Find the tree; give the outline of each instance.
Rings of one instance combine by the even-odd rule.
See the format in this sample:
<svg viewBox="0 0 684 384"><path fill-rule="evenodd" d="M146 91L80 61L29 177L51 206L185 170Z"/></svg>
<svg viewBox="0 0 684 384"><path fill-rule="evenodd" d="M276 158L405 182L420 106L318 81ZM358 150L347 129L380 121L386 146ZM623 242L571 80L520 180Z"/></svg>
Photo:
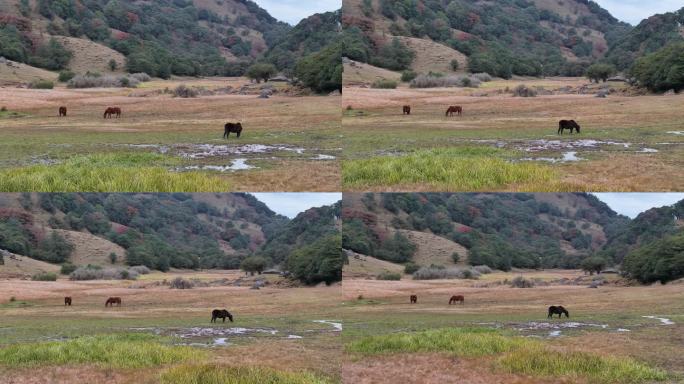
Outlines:
<svg viewBox="0 0 684 384"><path fill-rule="evenodd" d="M289 270L293 276L306 284L316 284L323 281L328 285L342 280L342 268L344 261L344 252L341 246L341 238L338 233L324 237L308 246L299 249L295 251L288 257L287 264Z"/></svg>
<svg viewBox="0 0 684 384"><path fill-rule="evenodd" d="M117 256L116 253L112 252L109 255L109 259L111 263L111 264L115 264L117 260Z"/></svg>
<svg viewBox="0 0 684 384"><path fill-rule="evenodd" d="M258 256L251 256L246 258L242 261L239 268L253 276L256 273L261 274L268 264L268 261L264 257Z"/></svg>
<svg viewBox="0 0 684 384"><path fill-rule="evenodd" d="M586 258L581 264L581 267L583 271L590 273L592 275L595 273L600 274L606 266L608 264L604 258L596 256Z"/></svg>
<svg viewBox="0 0 684 384"><path fill-rule="evenodd" d="M450 64L452 71L457 71L459 68L459 64L458 60L454 59L452 60L451 60Z"/></svg>
<svg viewBox="0 0 684 384"><path fill-rule="evenodd" d="M111 71L115 71L117 69L118 65L115 59L111 59L108 64Z"/></svg>
<svg viewBox="0 0 684 384"><path fill-rule="evenodd" d="M266 82L274 75L278 72L274 65L265 63L258 63L253 65L248 68L245 74L249 79L258 81L256 82L260 84L262 80Z"/></svg>
<svg viewBox="0 0 684 384"><path fill-rule="evenodd" d="M645 87L654 92L658 92L672 90L679 91L684 89L684 42L669 45L653 54L642 57L635 63L630 72L632 77L636 80L638 84Z"/></svg>
<svg viewBox="0 0 684 384"><path fill-rule="evenodd" d="M617 72L616 68L612 65L608 64L594 64L587 69L585 76L592 81L598 83L601 81L606 82L608 78L612 76Z"/></svg>
<svg viewBox="0 0 684 384"><path fill-rule="evenodd" d="M308 56L299 61L296 67L295 72L297 76L304 84L318 93L328 93L337 90L341 91L342 87L342 76L343 68L340 60L342 49L341 43L337 42L327 47L319 52Z"/></svg>

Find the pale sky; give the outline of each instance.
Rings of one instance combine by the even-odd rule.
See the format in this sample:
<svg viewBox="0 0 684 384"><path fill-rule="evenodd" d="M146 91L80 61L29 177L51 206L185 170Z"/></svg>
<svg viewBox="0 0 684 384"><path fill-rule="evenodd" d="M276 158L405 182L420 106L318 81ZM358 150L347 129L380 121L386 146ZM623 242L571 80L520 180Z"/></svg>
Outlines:
<svg viewBox="0 0 684 384"><path fill-rule="evenodd" d="M288 23L292 25L296 25L303 19L316 13L322 13L330 11L334 11L340 9L342 5L342 0L254 0L258 5L269 12L274 18Z"/></svg>
<svg viewBox="0 0 684 384"><path fill-rule="evenodd" d="M610 12L612 15L620 20L627 22L633 25L637 25L643 20L655 14L659 14L669 12L676 11L684 7L684 0L593 0L597 3Z"/></svg>
<svg viewBox="0 0 684 384"><path fill-rule="evenodd" d="M655 207L660 207L672 205L684 199L684 193L592 193L597 197L615 211L631 218L635 218L638 214Z"/></svg>
<svg viewBox="0 0 684 384"><path fill-rule="evenodd" d="M292 218L312 207L319 207L334 204L342 199L342 193L251 193L259 200L267 205L270 209L279 214Z"/></svg>

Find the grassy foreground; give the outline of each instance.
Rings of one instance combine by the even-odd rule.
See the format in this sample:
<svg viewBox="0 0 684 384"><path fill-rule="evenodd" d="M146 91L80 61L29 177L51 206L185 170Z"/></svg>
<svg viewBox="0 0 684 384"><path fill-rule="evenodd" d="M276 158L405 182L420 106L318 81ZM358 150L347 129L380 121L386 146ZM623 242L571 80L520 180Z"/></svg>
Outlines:
<svg viewBox="0 0 684 384"><path fill-rule="evenodd" d="M177 191L198 192L213 192L226 191L230 189L229 183L205 172L171 172L167 168L177 164L177 160L159 154L145 153L123 153L119 154L100 154L73 157L58 165L37 165L0 171L0 192L20 192L24 191L47 192L173 192Z"/></svg>
<svg viewBox="0 0 684 384"><path fill-rule="evenodd" d="M0 349L0 364L15 367L36 367L48 365L94 364L102 367L113 368L139 368L154 367L172 363L196 361L206 357L205 352L189 347L165 345L160 337L152 335L138 334L128 334L126 335L111 335L85 336L65 341L19 344Z"/></svg>
<svg viewBox="0 0 684 384"><path fill-rule="evenodd" d="M272 369L259 367L224 367L217 365L187 365L173 368L163 373L161 379L161 384L326 384L330 382L317 377L312 374L304 372L294 373L277 371Z"/></svg>
<svg viewBox="0 0 684 384"><path fill-rule="evenodd" d="M626 357L610 357L586 352L568 351L553 349L538 341L520 337L509 336L499 330L478 328L446 328L410 333L397 333L385 335L365 337L347 344L346 348L348 352L369 355L400 353L427 353L431 352L444 353L459 357L473 357L496 356L492 368L512 373L546 377L565 377L574 379L581 378L593 383L640 383L665 380L669 377L664 371L649 366Z"/></svg>

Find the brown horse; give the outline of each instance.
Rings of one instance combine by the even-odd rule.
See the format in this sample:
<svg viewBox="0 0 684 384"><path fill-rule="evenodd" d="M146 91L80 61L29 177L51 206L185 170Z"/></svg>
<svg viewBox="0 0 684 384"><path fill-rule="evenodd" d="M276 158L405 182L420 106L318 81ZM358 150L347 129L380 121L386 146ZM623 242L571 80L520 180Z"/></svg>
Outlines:
<svg viewBox="0 0 684 384"><path fill-rule="evenodd" d="M463 110L461 106L451 106L447 109L446 114L446 116L453 116L455 112L458 116L461 116L463 112Z"/></svg>
<svg viewBox="0 0 684 384"><path fill-rule="evenodd" d="M122 112L121 108L117 107L108 107L105 112L103 118L112 118L114 114L115 116L116 114L116 118L120 118L122 114Z"/></svg>
<svg viewBox="0 0 684 384"><path fill-rule="evenodd" d="M547 318L552 318L557 313L560 319L564 313L568 319L569 317L569 312L562 306L550 306L548 309L548 314Z"/></svg>
<svg viewBox="0 0 684 384"><path fill-rule="evenodd" d="M225 319L228 318L232 323L233 321L233 316L226 310L225 309L221 310L216 309L212 311L212 317L211 322L214 323L218 318L222 318L222 319L225 324Z"/></svg>
<svg viewBox="0 0 684 384"><path fill-rule="evenodd" d="M240 138L243 128L241 124L242 123L226 123L224 127L224 133L223 137L228 140L230 133L236 133L238 138Z"/></svg>
<svg viewBox="0 0 684 384"><path fill-rule="evenodd" d="M111 297L109 298L108 298L105 304L105 307L110 306L112 306L113 307L115 303L116 305L120 307L122 304L122 299L119 297Z"/></svg>
<svg viewBox="0 0 684 384"><path fill-rule="evenodd" d="M410 298L410 303L412 304L417 303L417 295L411 295Z"/></svg>
<svg viewBox="0 0 684 384"><path fill-rule="evenodd" d="M573 130L576 130L579 135L580 133L581 126L574 120L561 120L560 122L559 120L559 125L558 134L562 135L564 130L569 129L571 134L573 133Z"/></svg>
<svg viewBox="0 0 684 384"><path fill-rule="evenodd" d="M451 297L449 301L449 305L454 304L455 304L458 302L460 302L463 306L464 302L464 296L462 295L455 295Z"/></svg>
<svg viewBox="0 0 684 384"><path fill-rule="evenodd" d="M66 117L67 115L67 108L63 106L59 108L59 116L62 117Z"/></svg>
<svg viewBox="0 0 684 384"><path fill-rule="evenodd" d="M70 297L65 297L64 300L64 305L67 306L71 306L72 304L72 298Z"/></svg>
<svg viewBox="0 0 684 384"><path fill-rule="evenodd" d="M403 114L406 115L410 115L411 113L411 107L409 105L405 105L404 107L403 105Z"/></svg>

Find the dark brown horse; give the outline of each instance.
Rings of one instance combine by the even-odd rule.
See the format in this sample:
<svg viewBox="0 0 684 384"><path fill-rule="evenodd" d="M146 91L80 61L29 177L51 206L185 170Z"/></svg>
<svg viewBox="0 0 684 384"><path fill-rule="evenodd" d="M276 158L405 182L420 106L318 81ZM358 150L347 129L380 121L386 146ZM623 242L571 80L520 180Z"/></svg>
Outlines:
<svg viewBox="0 0 684 384"><path fill-rule="evenodd" d="M458 116L461 116L463 112L463 110L461 106L451 106L447 109L446 114L446 116L453 116L455 112Z"/></svg>
<svg viewBox="0 0 684 384"><path fill-rule="evenodd" d="M226 310L225 309L221 310L216 309L212 311L212 317L211 322L214 323L218 318L222 318L224 323L225 323L225 319L228 318L232 323L233 321L233 316Z"/></svg>
<svg viewBox="0 0 684 384"><path fill-rule="evenodd" d="M108 298L105 304L106 308L107 306L111 306L113 307L115 303L116 305L120 307L122 303L122 299L119 297L111 297L109 298Z"/></svg>
<svg viewBox="0 0 684 384"><path fill-rule="evenodd" d="M62 117L66 117L67 115L67 108L63 106L59 108L59 116Z"/></svg>
<svg viewBox="0 0 684 384"><path fill-rule="evenodd" d="M464 302L464 296L462 295L455 295L451 297L449 301L449 305L454 304L455 304L458 302L460 302L463 306Z"/></svg>
<svg viewBox="0 0 684 384"><path fill-rule="evenodd" d="M64 305L67 306L71 306L72 304L72 298L70 297L65 297L64 300Z"/></svg>
<svg viewBox="0 0 684 384"><path fill-rule="evenodd" d="M548 314L547 318L552 318L557 313L560 319L564 313L568 319L569 317L569 312L562 306L550 306L548 310Z"/></svg>
<svg viewBox="0 0 684 384"><path fill-rule="evenodd" d="M106 119L107 118L112 118L115 114L116 116L116 118L120 118L122 114L122 112L121 108L117 107L108 107L105 112L103 117Z"/></svg>
<svg viewBox="0 0 684 384"><path fill-rule="evenodd" d="M574 120L561 120L560 122L559 120L559 124L558 135L562 135L564 130L569 129L571 134L573 133L573 130L576 130L579 135L580 133L581 126Z"/></svg>
<svg viewBox="0 0 684 384"><path fill-rule="evenodd" d="M411 107L409 105L405 105L404 107L403 105L403 114L408 115L412 114L411 113Z"/></svg>
<svg viewBox="0 0 684 384"><path fill-rule="evenodd" d="M224 127L224 133L223 137L227 139L229 138L230 133L236 133L238 138L240 138L242 130L243 130L241 123L227 123Z"/></svg>
<svg viewBox="0 0 684 384"><path fill-rule="evenodd" d="M411 295L410 298L410 303L412 304L417 303L417 295Z"/></svg>

